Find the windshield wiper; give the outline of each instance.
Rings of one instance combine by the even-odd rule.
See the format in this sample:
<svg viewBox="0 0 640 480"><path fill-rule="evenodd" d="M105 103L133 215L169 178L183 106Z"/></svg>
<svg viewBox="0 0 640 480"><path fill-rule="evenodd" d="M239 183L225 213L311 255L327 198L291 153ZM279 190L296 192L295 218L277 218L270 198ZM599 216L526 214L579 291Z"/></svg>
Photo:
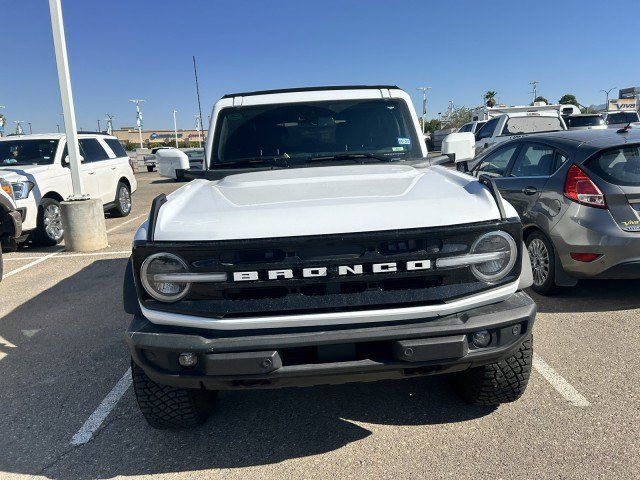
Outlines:
<svg viewBox="0 0 640 480"><path fill-rule="evenodd" d="M223 168L231 166L248 166L250 167L255 166L266 165L280 167L288 167L287 157L254 157L252 158L246 158L233 161L229 162L222 162L213 164L218 168Z"/></svg>
<svg viewBox="0 0 640 480"><path fill-rule="evenodd" d="M344 153L332 155L316 156L308 158L308 161L313 162L353 159L354 160L363 159L372 159L383 162L391 162L396 161L396 157L392 157L381 155L376 154L368 152L354 152L352 153Z"/></svg>

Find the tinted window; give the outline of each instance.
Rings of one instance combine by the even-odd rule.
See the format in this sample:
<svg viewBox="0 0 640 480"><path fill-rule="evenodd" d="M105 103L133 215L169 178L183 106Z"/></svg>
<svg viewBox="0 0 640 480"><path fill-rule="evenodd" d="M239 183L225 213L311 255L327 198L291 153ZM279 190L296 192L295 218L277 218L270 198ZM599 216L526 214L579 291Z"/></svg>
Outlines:
<svg viewBox="0 0 640 480"><path fill-rule="evenodd" d="M510 176L515 177L528 177L549 176L554 165L554 150L550 147L538 144L526 144L523 150L514 163Z"/></svg>
<svg viewBox="0 0 640 480"><path fill-rule="evenodd" d="M213 163L229 163L268 158L296 158L303 162L310 157L341 155L354 152L365 152L392 156L422 155L411 116L405 102L393 99L372 100L320 101L227 108L220 113L215 139Z"/></svg>
<svg viewBox="0 0 640 480"><path fill-rule="evenodd" d="M107 159L109 158L106 152L99 143L96 139L80 139L79 143L81 150L81 154L84 158L84 162L93 162Z"/></svg>
<svg viewBox="0 0 640 480"><path fill-rule="evenodd" d="M590 169L605 180L611 183L619 185L636 186L640 185L640 147L634 146L606 151L591 159L587 164Z"/></svg>
<svg viewBox="0 0 640 480"><path fill-rule="evenodd" d="M571 116L564 119L568 127L580 127L595 126L604 125L604 119L600 115L596 116Z"/></svg>
<svg viewBox="0 0 640 480"><path fill-rule="evenodd" d="M0 166L25 165L38 165L53 164L59 141L51 139L45 140L8 140L0 141Z"/></svg>
<svg viewBox="0 0 640 480"><path fill-rule="evenodd" d="M568 157L563 154L559 152L556 152L556 157L553 170L554 172L558 170L561 166L565 164L568 159Z"/></svg>
<svg viewBox="0 0 640 480"><path fill-rule="evenodd" d="M126 151L125 150L119 140L115 139L104 139L107 144L118 158L123 157L127 157Z"/></svg>
<svg viewBox="0 0 640 480"><path fill-rule="evenodd" d="M639 120L637 112L618 112L616 113L612 113L606 116L606 123L609 124L625 123L634 122L638 122Z"/></svg>
<svg viewBox="0 0 640 480"><path fill-rule="evenodd" d="M472 123L468 123L464 125L457 131L460 132L471 132L472 130L473 125Z"/></svg>
<svg viewBox="0 0 640 480"><path fill-rule="evenodd" d="M513 144L508 147L502 148L493 153L488 155L479 165L475 173L476 177L482 174L487 174L491 176L501 176L505 173L510 161L519 145L517 144Z"/></svg>
<svg viewBox="0 0 640 480"><path fill-rule="evenodd" d="M559 117L526 116L524 117L512 117L508 119L503 130L502 135L511 135L535 133L563 130L563 128Z"/></svg>
<svg viewBox="0 0 640 480"><path fill-rule="evenodd" d="M476 137L478 141L482 139L491 137L496 126L500 119L499 117L490 120L485 123L481 129L477 132Z"/></svg>

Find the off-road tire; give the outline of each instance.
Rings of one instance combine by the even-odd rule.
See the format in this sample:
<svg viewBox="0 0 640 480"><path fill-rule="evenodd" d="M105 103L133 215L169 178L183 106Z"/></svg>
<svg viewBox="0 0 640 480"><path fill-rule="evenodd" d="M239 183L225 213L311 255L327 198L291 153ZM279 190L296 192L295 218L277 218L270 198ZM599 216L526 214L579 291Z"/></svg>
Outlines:
<svg viewBox="0 0 640 480"><path fill-rule="evenodd" d="M555 282L555 250L551 242L543 233L536 231L527 237L526 244L527 249L529 249L530 245L534 240L538 240L542 242L547 250L549 255L548 262L549 260L549 272L547 278L542 284L538 285L534 282L531 287L535 292L541 295L551 295L558 292L559 288ZM530 259L532 262L532 272L534 268L533 259L530 255Z"/></svg>
<svg viewBox="0 0 640 480"><path fill-rule="evenodd" d="M118 182L116 190L115 205L110 214L114 217L119 217L119 218L128 216L131 212L132 207L131 202L131 193L130 189L126 184L122 182ZM129 203L128 210L125 210L122 206L120 202L120 193L122 189L125 189L128 195Z"/></svg>
<svg viewBox="0 0 640 480"><path fill-rule="evenodd" d="M33 240L36 245L41 246L54 246L60 243L64 237L64 233L60 239L56 240L50 237L46 232L44 220L44 213L48 206L54 204L59 206L59 202L52 198L43 198L38 209L37 218L37 227L33 234Z"/></svg>
<svg viewBox="0 0 640 480"><path fill-rule="evenodd" d="M184 389L158 384L149 378L139 366L132 361L131 365L134 390L139 407L149 425L157 429L170 429L174 430L192 428L205 423L215 406L216 392L196 389Z"/></svg>
<svg viewBox="0 0 640 480"><path fill-rule="evenodd" d="M512 402L520 398L523 394L527 386L531 371L533 358L533 336L522 343L519 349L511 356L497 363L472 368L457 375L456 386L458 391L465 401L472 404L487 406L496 406L503 403Z"/></svg>
<svg viewBox="0 0 640 480"><path fill-rule="evenodd" d="M146 167L148 172L152 172L154 171L154 167L150 165L149 165Z"/></svg>

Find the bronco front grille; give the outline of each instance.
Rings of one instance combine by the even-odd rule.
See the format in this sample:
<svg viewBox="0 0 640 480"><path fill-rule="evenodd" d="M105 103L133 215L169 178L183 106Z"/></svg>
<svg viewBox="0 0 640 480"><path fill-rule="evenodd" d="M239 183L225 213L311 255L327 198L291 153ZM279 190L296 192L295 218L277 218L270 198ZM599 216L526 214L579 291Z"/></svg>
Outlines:
<svg viewBox="0 0 640 480"><path fill-rule="evenodd" d="M137 273L145 257L158 252L170 252L184 258L193 273L227 272L227 281L215 283L194 283L188 296L175 304L162 303L148 297L136 278L138 292L146 308L170 312L217 318L241 317L389 308L437 304L495 287L478 281L467 267L447 269L404 270L374 273L371 265L392 262L403 264L413 261L430 260L433 266L437 258L466 254L477 237L488 231L499 229L507 231L521 244L520 222L516 221L498 221L451 227L317 236L207 242L137 242L134 246L134 268ZM363 265L361 274L340 276L336 273L341 265ZM258 272L259 278L254 281L233 281L233 275L238 272ZM265 272L284 269L293 272L293 278L268 279ZM327 268L327 276L303 278L302 271L311 268ZM513 282L519 276L520 264L519 258L513 271L499 283Z"/></svg>

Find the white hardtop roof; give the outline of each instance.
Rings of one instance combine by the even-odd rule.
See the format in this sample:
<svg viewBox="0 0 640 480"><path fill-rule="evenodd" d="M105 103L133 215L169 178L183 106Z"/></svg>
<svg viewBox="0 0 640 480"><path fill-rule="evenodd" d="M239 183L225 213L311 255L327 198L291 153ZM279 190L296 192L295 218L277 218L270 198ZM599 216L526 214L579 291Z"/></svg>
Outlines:
<svg viewBox="0 0 640 480"><path fill-rule="evenodd" d="M0 138L0 141L7 140L15 140L13 139L28 140L46 139L57 140L63 139L67 136L63 133L40 133L38 134L10 135ZM116 139L117 137L111 135L100 133L80 133L79 131L78 136L79 138L94 137L100 136L101 137L112 138Z"/></svg>

